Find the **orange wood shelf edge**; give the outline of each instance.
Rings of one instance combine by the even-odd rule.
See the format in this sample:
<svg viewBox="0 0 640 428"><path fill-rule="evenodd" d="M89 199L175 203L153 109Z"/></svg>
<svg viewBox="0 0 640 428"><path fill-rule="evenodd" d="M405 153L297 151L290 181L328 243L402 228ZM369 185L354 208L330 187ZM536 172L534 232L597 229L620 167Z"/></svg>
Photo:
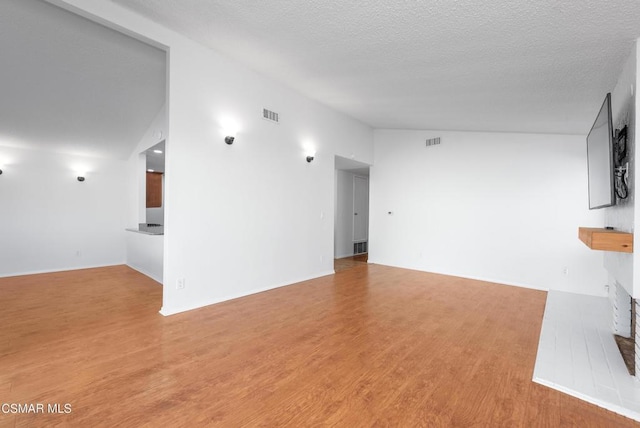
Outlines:
<svg viewBox="0 0 640 428"><path fill-rule="evenodd" d="M631 233L601 228L593 228L579 227L579 239L589 247L594 250L612 251L619 252L633 253L633 234Z"/></svg>

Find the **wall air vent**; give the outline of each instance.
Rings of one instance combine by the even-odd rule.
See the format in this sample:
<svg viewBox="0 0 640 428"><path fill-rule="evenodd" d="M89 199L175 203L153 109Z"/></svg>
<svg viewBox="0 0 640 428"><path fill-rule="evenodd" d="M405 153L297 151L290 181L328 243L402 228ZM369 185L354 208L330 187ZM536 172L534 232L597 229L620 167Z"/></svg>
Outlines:
<svg viewBox="0 0 640 428"><path fill-rule="evenodd" d="M279 114L270 110L263 108L263 117L264 119L272 122L277 123L279 122Z"/></svg>
<svg viewBox="0 0 640 428"><path fill-rule="evenodd" d="M354 242L354 255L363 254L368 252L368 243L369 242L366 241L362 242Z"/></svg>
<svg viewBox="0 0 640 428"><path fill-rule="evenodd" d="M440 137L436 137L436 138L427 139L426 141L426 145L427 147L431 146L438 145L442 142L441 141Z"/></svg>

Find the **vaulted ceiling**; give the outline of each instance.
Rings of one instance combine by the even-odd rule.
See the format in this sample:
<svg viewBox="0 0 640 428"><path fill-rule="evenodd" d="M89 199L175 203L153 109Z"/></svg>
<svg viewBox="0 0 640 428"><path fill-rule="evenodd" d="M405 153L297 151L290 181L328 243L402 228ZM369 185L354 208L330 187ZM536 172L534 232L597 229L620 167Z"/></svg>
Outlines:
<svg viewBox="0 0 640 428"><path fill-rule="evenodd" d="M636 0L528 1L462 0L454 2L447 0L371 0L366 2L273 0L265 3L246 0L111 0L208 46L324 104L376 128L431 129L587 134L606 93L611 90L640 32L640 8ZM0 145L44 149L96 156L124 158L129 155L165 101L165 52L40 0L4 0L0 2Z"/></svg>
<svg viewBox="0 0 640 428"><path fill-rule="evenodd" d="M165 52L40 0L1 0L0 5L0 146L39 149L84 155L117 158L127 158L165 102Z"/></svg>
<svg viewBox="0 0 640 428"><path fill-rule="evenodd" d="M377 128L473 130L587 134L606 93L613 88L625 60L640 34L640 6L637 0L535 0L423 0L371 0L359 2L336 0L262 0L111 0L179 32L294 88L308 96Z"/></svg>

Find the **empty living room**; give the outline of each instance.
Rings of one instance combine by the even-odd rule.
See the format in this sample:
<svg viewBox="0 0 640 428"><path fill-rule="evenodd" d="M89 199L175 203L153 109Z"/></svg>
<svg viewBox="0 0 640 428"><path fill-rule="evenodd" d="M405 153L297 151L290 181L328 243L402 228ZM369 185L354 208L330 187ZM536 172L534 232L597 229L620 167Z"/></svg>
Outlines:
<svg viewBox="0 0 640 428"><path fill-rule="evenodd" d="M2 0L0 10L0 427L98 426L449 427L640 427L640 303L640 256L635 258L635 190L640 183L635 167L635 136L639 134L640 7L628 0L569 2L374 1L358 3L332 1Z"/></svg>

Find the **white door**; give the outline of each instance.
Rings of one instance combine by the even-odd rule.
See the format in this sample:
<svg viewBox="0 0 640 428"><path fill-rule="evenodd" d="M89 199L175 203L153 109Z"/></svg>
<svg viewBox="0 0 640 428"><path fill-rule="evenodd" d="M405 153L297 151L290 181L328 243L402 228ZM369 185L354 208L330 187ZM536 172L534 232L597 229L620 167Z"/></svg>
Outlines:
<svg viewBox="0 0 640 428"><path fill-rule="evenodd" d="M354 176L353 182L354 186L354 208L353 237L354 242L359 242L366 241L368 238L368 177Z"/></svg>

